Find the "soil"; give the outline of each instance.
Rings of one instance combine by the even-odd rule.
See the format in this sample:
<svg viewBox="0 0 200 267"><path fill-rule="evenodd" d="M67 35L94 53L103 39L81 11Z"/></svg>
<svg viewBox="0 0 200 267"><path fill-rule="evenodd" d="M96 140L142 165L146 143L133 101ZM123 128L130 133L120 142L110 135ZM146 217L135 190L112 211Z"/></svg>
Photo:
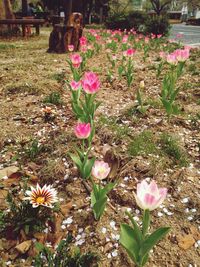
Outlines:
<svg viewBox="0 0 200 267"><path fill-rule="evenodd" d="M185 72L177 82L181 89L177 100L182 112L168 120L159 98L164 70L160 78L156 77L155 65L157 64L158 52L151 49L150 55L144 64L142 57L144 52L138 50L134 57L134 83L129 89L124 78L120 79L116 71L112 82L108 82L107 73L110 67L104 49L88 61L86 70L95 71L101 78L101 89L96 96L102 103L96 113L96 133L93 143L92 153L98 158L106 157L112 166L112 175L109 179L118 180L118 185L109 195L110 203L100 221L95 221L90 206L90 199L88 193L77 172L68 154L73 148L77 141L73 133L73 127L76 121L71 109L70 92L64 81L71 79L71 73L66 60L67 54L47 54L50 30L43 28L39 37L4 39L0 40L0 177L0 211L8 208L5 199L7 193L16 190L13 197L17 203L22 199L21 189L24 177L29 177L28 184L52 184L58 191L62 212L56 213L56 230L52 233L37 235L31 237L33 243L37 240L50 243L53 249L70 232L74 237L74 243L80 247L82 251L89 251L97 252L101 258L100 266L128 267L134 265L129 259L125 251L119 244L120 223L129 221L124 212L129 208L137 221L141 219L141 212L137 206L133 195L138 181L154 179L160 186L168 188L168 197L162 206L151 213L152 217L151 231L159 226L170 226L172 231L155 248L152 252L147 267L189 267L200 266L200 182L200 159L199 155L200 143L200 104L199 100L200 80L200 49L192 50L190 59L186 65ZM130 156L130 144L142 131L149 131L152 135L152 139L155 144L163 133L169 134L177 139L183 152L187 159L187 164L182 164L172 156L150 152ZM31 257L35 255L34 245L25 253L16 253L16 245L31 238L22 232L19 236L11 240L3 236L0 240L1 266L31 266ZM142 79L146 83L142 93L148 106L147 112L143 115L136 111L130 112L136 104L135 99L136 91ZM52 92L59 92L63 102L58 105L44 103L44 99ZM30 158L30 154L26 152L35 138L43 149L34 157ZM41 109L46 106L50 106L54 111L54 119L46 123ZM1 171L10 166L15 166L19 168L15 173L6 180ZM62 228L62 221L69 218L73 219L72 223ZM85 234L78 238L82 230ZM195 70L190 66L195 64Z"/></svg>

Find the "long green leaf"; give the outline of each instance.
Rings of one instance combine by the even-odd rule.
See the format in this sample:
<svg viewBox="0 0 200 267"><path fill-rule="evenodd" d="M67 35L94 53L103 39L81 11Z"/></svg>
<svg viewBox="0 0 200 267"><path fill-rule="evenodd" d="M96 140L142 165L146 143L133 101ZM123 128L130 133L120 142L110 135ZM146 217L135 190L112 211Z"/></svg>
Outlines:
<svg viewBox="0 0 200 267"><path fill-rule="evenodd" d="M99 220L103 213L107 202L107 197L103 197L105 198L102 198L98 200L95 201L97 202L93 205L92 209L93 208L94 215L96 220Z"/></svg>
<svg viewBox="0 0 200 267"><path fill-rule="evenodd" d="M136 263L138 262L139 256L139 245L136 238L135 237L135 232L132 227L131 227L127 224L121 224L120 227L120 241L121 245L125 248L131 259Z"/></svg>
<svg viewBox="0 0 200 267"><path fill-rule="evenodd" d="M156 230L156 231L149 236L148 237L143 243L141 248L140 251L140 255L143 259L148 252L149 254L149 252L163 237L170 231L170 227L163 227Z"/></svg>

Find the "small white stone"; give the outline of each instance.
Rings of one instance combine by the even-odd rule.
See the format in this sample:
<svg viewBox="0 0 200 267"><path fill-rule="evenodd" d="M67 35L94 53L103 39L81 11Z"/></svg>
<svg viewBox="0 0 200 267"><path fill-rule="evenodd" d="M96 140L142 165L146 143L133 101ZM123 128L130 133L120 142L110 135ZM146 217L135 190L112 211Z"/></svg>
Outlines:
<svg viewBox="0 0 200 267"><path fill-rule="evenodd" d="M111 259L111 253L108 253L108 257L107 255L108 259Z"/></svg>
<svg viewBox="0 0 200 267"><path fill-rule="evenodd" d="M116 225L115 227L116 223L115 221L111 221L110 224L111 227L115 230L117 230Z"/></svg>
<svg viewBox="0 0 200 267"><path fill-rule="evenodd" d="M159 212L157 213L158 217L162 217L163 215L163 213L161 212Z"/></svg>
<svg viewBox="0 0 200 267"><path fill-rule="evenodd" d="M102 229L102 233L104 234L108 231L107 230L104 226Z"/></svg>
<svg viewBox="0 0 200 267"><path fill-rule="evenodd" d="M118 255L118 254L117 250L115 250L111 253L113 257L119 256Z"/></svg>
<svg viewBox="0 0 200 267"><path fill-rule="evenodd" d="M181 203L185 204L188 203L189 199L190 198L185 198L181 200Z"/></svg>
<svg viewBox="0 0 200 267"><path fill-rule="evenodd" d="M72 217L71 217L67 218L67 219L63 221L63 224L71 224L73 221Z"/></svg>
<svg viewBox="0 0 200 267"><path fill-rule="evenodd" d="M61 229L65 230L66 228L66 226L65 225L61 225Z"/></svg>
<svg viewBox="0 0 200 267"><path fill-rule="evenodd" d="M193 216L189 216L186 218L190 221L193 220Z"/></svg>
<svg viewBox="0 0 200 267"><path fill-rule="evenodd" d="M197 211L194 207L194 209L191 209L191 212L195 213Z"/></svg>
<svg viewBox="0 0 200 267"><path fill-rule="evenodd" d="M82 233L83 232L83 228L80 228L78 231L78 233Z"/></svg>

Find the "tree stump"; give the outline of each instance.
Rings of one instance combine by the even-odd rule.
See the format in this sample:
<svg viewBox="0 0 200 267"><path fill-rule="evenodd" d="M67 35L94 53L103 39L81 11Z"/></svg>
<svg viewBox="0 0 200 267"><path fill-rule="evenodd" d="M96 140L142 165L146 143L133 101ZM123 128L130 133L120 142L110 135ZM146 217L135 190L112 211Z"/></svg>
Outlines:
<svg viewBox="0 0 200 267"><path fill-rule="evenodd" d="M74 51L78 51L79 49L80 44L79 40L82 35L83 29L83 18L82 14L78 13L72 13L67 24L68 25L56 24L55 24L49 38L49 49L46 51L50 53L54 52L59 53L69 52L68 48L69 44L74 46Z"/></svg>

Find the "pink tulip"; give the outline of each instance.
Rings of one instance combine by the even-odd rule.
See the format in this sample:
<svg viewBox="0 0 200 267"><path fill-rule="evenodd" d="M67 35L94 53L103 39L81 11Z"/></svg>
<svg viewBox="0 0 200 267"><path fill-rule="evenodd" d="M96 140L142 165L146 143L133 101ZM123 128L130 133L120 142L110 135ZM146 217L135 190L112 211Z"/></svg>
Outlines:
<svg viewBox="0 0 200 267"><path fill-rule="evenodd" d="M160 206L166 197L167 193L167 189L165 188L158 188L158 187L155 181L151 181L151 182L149 185L144 179L142 182L137 185L137 190L136 194L134 193L137 205L142 209L144 210L148 210L147 209L151 211L155 209Z"/></svg>
<svg viewBox="0 0 200 267"><path fill-rule="evenodd" d="M84 91L89 94L95 94L100 88L100 82L98 77L95 73L91 72L86 72L82 81L82 86Z"/></svg>
<svg viewBox="0 0 200 267"><path fill-rule="evenodd" d="M124 51L123 55L129 57L133 56L135 54L136 50L134 49L130 49L132 48L129 49L125 51Z"/></svg>
<svg viewBox="0 0 200 267"><path fill-rule="evenodd" d="M80 45L83 46L87 45L87 38L83 36L78 40L80 41Z"/></svg>
<svg viewBox="0 0 200 267"><path fill-rule="evenodd" d="M176 50L172 53L176 56L177 60L182 62L187 60L189 57L189 50L187 49L178 49Z"/></svg>
<svg viewBox="0 0 200 267"><path fill-rule="evenodd" d="M74 68L79 68L81 64L82 60L82 57L78 54L73 54L71 57L71 61Z"/></svg>
<svg viewBox="0 0 200 267"><path fill-rule="evenodd" d="M103 161L95 161L94 165L92 169L92 175L96 178L100 180L101 180L105 179L108 175L110 171L110 167L109 167L108 163L107 163Z"/></svg>
<svg viewBox="0 0 200 267"><path fill-rule="evenodd" d="M127 43L128 39L128 35L125 35L122 40L122 43Z"/></svg>
<svg viewBox="0 0 200 267"><path fill-rule="evenodd" d="M75 51L74 50L74 45L68 45L68 50L71 52Z"/></svg>
<svg viewBox="0 0 200 267"><path fill-rule="evenodd" d="M77 91L81 86L81 82L80 81L76 82L74 79L72 82L70 82L71 89L75 91Z"/></svg>
<svg viewBox="0 0 200 267"><path fill-rule="evenodd" d="M86 139L90 136L91 130L91 128L90 123L77 123L77 124L74 130L76 137L80 139Z"/></svg>
<svg viewBox="0 0 200 267"><path fill-rule="evenodd" d="M169 54L166 56L166 60L169 64L176 65L177 63L177 59L176 55L172 53L173 54Z"/></svg>
<svg viewBox="0 0 200 267"><path fill-rule="evenodd" d="M145 37L144 41L145 43L149 43L149 37Z"/></svg>
<svg viewBox="0 0 200 267"><path fill-rule="evenodd" d="M162 34L158 34L157 37L159 40L162 36Z"/></svg>
<svg viewBox="0 0 200 267"><path fill-rule="evenodd" d="M159 53L159 54L162 59L166 59L166 53L162 51L162 52Z"/></svg>

